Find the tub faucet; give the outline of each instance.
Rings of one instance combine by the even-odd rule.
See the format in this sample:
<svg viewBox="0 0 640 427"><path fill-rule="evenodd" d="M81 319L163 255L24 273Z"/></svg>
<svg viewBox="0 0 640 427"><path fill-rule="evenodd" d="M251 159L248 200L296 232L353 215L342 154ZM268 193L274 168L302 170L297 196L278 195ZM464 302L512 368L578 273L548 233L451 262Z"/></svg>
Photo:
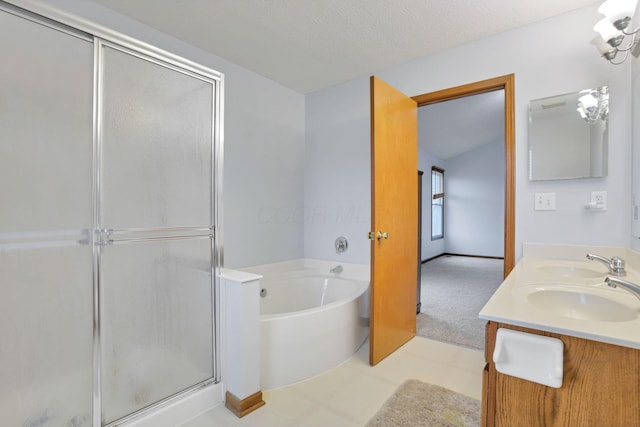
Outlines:
<svg viewBox="0 0 640 427"><path fill-rule="evenodd" d="M640 299L640 286L628 281L613 277L606 277L605 281L609 287L615 288L620 287L624 289Z"/></svg>
<svg viewBox="0 0 640 427"><path fill-rule="evenodd" d="M331 273L341 273L343 270L343 266L341 265L337 265L337 266L331 269L330 270Z"/></svg>
<svg viewBox="0 0 640 427"><path fill-rule="evenodd" d="M590 260L595 260L599 261L603 263L608 267L610 274L621 277L626 275L625 268L625 261L619 257L615 256L610 259L597 255L588 253L585 257Z"/></svg>

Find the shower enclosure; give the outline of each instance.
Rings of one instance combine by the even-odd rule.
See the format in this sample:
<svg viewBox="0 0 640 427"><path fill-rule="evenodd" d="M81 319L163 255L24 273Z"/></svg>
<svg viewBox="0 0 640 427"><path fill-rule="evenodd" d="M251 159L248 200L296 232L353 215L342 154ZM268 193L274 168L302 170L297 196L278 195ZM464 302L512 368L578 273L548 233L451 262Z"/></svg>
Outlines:
<svg viewBox="0 0 640 427"><path fill-rule="evenodd" d="M217 175L220 145L221 74L125 39L114 42L68 27L0 2L0 51L4 54L0 73L0 415L0 425L32 427L57 426L71 427L115 425L218 381L215 267L219 253L215 240Z"/></svg>

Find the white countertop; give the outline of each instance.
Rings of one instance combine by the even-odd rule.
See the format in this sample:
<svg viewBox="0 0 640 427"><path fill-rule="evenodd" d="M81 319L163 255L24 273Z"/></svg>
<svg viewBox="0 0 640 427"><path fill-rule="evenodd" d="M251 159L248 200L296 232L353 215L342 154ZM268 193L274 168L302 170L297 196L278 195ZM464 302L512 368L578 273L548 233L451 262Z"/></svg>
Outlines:
<svg viewBox="0 0 640 427"><path fill-rule="evenodd" d="M573 259L567 260L548 258L523 258L505 280L480 312L481 319L504 323L634 348L640 349L640 299L620 288L614 289L607 286L604 280L608 273L607 267L599 262ZM612 312L613 317L606 320L597 320L589 316L582 315L579 310L565 309L561 300L533 300L546 290L560 291L557 295L568 295L565 291L579 290L585 299L585 304L590 304L586 300L592 297L600 301L602 297L619 309ZM627 276L621 278L640 285L640 275L637 270L627 267Z"/></svg>

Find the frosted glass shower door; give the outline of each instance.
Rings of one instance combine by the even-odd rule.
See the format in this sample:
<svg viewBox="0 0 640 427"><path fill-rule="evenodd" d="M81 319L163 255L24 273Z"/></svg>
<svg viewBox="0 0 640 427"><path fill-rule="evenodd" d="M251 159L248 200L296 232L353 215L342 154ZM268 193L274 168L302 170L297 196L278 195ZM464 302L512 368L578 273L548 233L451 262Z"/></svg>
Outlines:
<svg viewBox="0 0 640 427"><path fill-rule="evenodd" d="M92 220L92 125L93 43L90 37L49 23L45 25L0 9L0 51L3 55L0 70L0 426L90 426L92 422L93 351L93 285L91 236Z"/></svg>
<svg viewBox="0 0 640 427"><path fill-rule="evenodd" d="M204 77L107 43L100 46L102 76L100 108L101 112L100 143L101 148L99 220L103 244L101 248L101 276L102 418L105 423L112 422L214 377L214 304L212 268L213 181L212 168L214 85Z"/></svg>

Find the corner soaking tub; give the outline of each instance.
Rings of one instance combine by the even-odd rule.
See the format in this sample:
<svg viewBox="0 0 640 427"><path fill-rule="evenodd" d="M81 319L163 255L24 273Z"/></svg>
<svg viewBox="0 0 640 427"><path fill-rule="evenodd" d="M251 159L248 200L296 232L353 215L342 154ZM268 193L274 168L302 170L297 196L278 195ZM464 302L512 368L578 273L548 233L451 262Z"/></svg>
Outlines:
<svg viewBox="0 0 640 427"><path fill-rule="evenodd" d="M264 274L261 283L261 386L262 390L274 389L310 378L336 367L350 358L367 339L369 328L369 282L364 280L342 278L342 274L348 274L349 268L346 264L344 273L329 273L329 268L336 265L328 262L325 267L309 268L308 263L304 268L297 268L276 274Z"/></svg>

